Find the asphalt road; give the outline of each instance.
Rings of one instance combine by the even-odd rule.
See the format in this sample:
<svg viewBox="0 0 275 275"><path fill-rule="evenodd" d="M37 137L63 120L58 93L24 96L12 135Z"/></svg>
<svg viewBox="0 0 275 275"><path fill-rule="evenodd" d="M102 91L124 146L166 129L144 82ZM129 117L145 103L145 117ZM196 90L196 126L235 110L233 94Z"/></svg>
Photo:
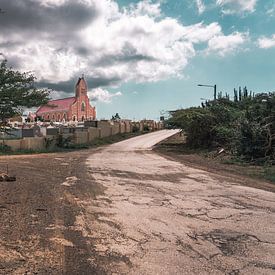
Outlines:
<svg viewBox="0 0 275 275"><path fill-rule="evenodd" d="M104 195L97 196L95 200L85 200L80 202L81 206L85 210L77 219L87 237L93 240L95 256L91 256L90 261L94 262L100 258L102 271L111 274L275 274L275 194L273 193L243 186L232 177L224 177L186 166L178 162L167 159L150 150L154 144L172 134L174 130L163 130L134 138L112 145L91 155L86 162L90 174L97 184L104 186Z"/></svg>
<svg viewBox="0 0 275 275"><path fill-rule="evenodd" d="M17 178L16 182L0 182L0 274L25 275L54 275L155 274L275 274L275 193L243 186L239 178L222 176L218 173L210 173L184 165L177 160L163 156L151 150L153 145L176 132L175 130L154 132L117 143L110 146L63 153L14 156L0 156L0 171L5 171L8 164L10 173L15 174Z"/></svg>

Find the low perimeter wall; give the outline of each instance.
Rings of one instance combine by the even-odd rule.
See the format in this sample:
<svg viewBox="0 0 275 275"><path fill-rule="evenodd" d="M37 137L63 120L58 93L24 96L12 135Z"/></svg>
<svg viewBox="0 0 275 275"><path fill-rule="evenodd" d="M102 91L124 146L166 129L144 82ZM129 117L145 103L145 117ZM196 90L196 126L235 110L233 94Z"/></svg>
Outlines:
<svg viewBox="0 0 275 275"><path fill-rule="evenodd" d="M10 147L13 151L20 150L31 150L38 151L42 150L46 148L46 141L44 137L29 137L31 138L27 138L12 140L2 140L1 139L0 144L4 144Z"/></svg>
<svg viewBox="0 0 275 275"><path fill-rule="evenodd" d="M70 138L74 144L88 144L97 138L102 138L107 137L118 134L129 133L138 130L143 132L145 122L118 121L111 122L109 121L97 121L97 127L87 127L79 129L77 128L69 128L74 131L61 131L60 135L62 135L63 139ZM54 131L49 131L46 137L28 137L20 139L0 140L0 144L4 144L10 147L13 151L22 150L29 150L38 151L48 149L53 149L58 141L58 129L54 129ZM150 123L150 131L159 130L163 128L162 123Z"/></svg>

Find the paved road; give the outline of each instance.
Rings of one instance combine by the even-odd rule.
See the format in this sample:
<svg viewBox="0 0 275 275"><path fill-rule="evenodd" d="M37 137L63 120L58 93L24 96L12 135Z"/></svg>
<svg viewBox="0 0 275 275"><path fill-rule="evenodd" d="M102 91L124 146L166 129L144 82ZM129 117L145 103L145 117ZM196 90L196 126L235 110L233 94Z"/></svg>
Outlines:
<svg viewBox="0 0 275 275"><path fill-rule="evenodd" d="M98 260L102 256L103 270L108 273L117 274L275 274L275 194L260 190L242 186L234 178L222 177L189 167L177 162L169 160L151 151L152 146L164 138L172 134L174 130L165 130L127 140L110 146L90 156L87 161L90 173L95 181L103 185L105 189L104 195L97 196L96 200L91 201L87 200L81 202L85 210L77 219L83 230L83 234L90 232L88 237L92 239ZM96 260L91 256L90 261Z"/></svg>
<svg viewBox="0 0 275 275"><path fill-rule="evenodd" d="M152 145L175 132L171 131L159 131L118 143L107 147L80 151L37 155L0 157L0 170L6 169L8 163L11 173L16 173L17 182L0 182L0 274L42 274L90 275L95 274L269 274L275 274L275 194L268 192L242 186L238 179L225 177L189 167L161 156L151 150Z"/></svg>

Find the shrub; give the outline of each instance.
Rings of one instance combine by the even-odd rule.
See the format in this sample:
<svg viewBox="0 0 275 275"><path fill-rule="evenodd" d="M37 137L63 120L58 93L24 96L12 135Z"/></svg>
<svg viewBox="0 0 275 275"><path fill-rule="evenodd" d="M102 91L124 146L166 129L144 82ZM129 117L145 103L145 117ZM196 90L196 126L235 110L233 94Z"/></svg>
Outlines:
<svg viewBox="0 0 275 275"><path fill-rule="evenodd" d="M146 124L144 124L143 131L147 132L150 131L149 126Z"/></svg>
<svg viewBox="0 0 275 275"><path fill-rule="evenodd" d="M11 147L7 145L2 143L1 145L0 143L0 153L7 153L12 151Z"/></svg>
<svg viewBox="0 0 275 275"><path fill-rule="evenodd" d="M58 134L56 142L56 146L62 148L70 148L71 146L71 137L65 137L61 134Z"/></svg>
<svg viewBox="0 0 275 275"><path fill-rule="evenodd" d="M140 128L138 126L134 125L132 129L133 134L134 133L139 132Z"/></svg>
<svg viewBox="0 0 275 275"><path fill-rule="evenodd" d="M196 107L170 112L171 116L166 123L170 127L177 127L183 129L187 136L186 141L188 146L199 148L223 146L231 150L234 155L246 160L255 162L264 161L275 162L275 93L263 93L253 97L248 95L245 89L246 96L241 97L241 100L230 101L228 98L221 98L217 100L209 102L202 107Z"/></svg>

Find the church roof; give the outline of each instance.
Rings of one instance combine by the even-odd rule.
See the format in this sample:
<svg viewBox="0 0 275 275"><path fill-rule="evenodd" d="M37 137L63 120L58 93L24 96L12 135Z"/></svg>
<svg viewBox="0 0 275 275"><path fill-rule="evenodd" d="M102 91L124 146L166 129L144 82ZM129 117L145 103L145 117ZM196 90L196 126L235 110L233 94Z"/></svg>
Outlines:
<svg viewBox="0 0 275 275"><path fill-rule="evenodd" d="M43 113L55 111L68 111L71 105L75 102L76 98L74 97L70 97L62 99L54 100L49 101L47 105L44 105L39 108L36 113L38 116Z"/></svg>

